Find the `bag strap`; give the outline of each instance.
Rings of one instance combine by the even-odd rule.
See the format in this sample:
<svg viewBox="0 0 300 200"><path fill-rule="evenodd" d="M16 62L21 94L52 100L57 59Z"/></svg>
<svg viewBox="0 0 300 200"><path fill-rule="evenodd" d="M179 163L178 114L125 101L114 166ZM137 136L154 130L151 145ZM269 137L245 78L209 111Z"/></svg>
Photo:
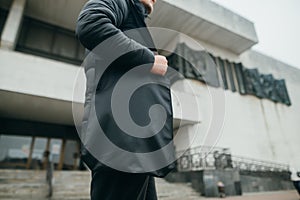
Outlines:
<svg viewBox="0 0 300 200"><path fill-rule="evenodd" d="M134 18L135 16L136 21L140 21L144 26L144 27L148 27L147 26L145 22L144 19L142 19L140 15L137 14L137 12L133 12ZM131 4L132 10L133 10L137 11L138 9L136 6L134 2L134 0L129 0L130 2L130 6Z"/></svg>
<svg viewBox="0 0 300 200"><path fill-rule="evenodd" d="M145 29L142 29L145 31L142 31L142 35L144 35L149 42L150 42L152 47L148 48L156 55L158 55L158 52L156 48L155 49L155 44L149 31L149 29L148 29L144 19L139 15L138 15L137 11L138 9L135 4L134 1L135 0L129 0L133 12L132 12L137 23L140 22L143 24Z"/></svg>

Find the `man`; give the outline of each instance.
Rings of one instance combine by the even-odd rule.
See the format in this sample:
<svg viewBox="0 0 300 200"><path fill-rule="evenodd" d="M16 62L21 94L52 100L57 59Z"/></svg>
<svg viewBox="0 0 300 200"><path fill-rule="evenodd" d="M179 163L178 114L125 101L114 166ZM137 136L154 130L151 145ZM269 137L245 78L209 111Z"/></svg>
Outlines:
<svg viewBox="0 0 300 200"><path fill-rule="evenodd" d="M296 168L290 167L290 175L291 181L292 181L294 186L300 196L300 172L295 169Z"/></svg>
<svg viewBox="0 0 300 200"><path fill-rule="evenodd" d="M149 108L155 104L159 104L166 110L166 122L163 127L159 130L159 134L164 135L162 139L155 135L145 140L127 135L120 129L115 121L111 108L112 94L116 85L123 75L135 67L140 66L145 66L143 78L147 79L151 78L166 81L165 75L167 71L167 59L163 56L157 54L149 32L139 30L131 34L126 35L126 31L138 28L146 27L145 21L145 17L152 12L156 0L90 0L84 6L79 16L76 29L76 34L80 41L88 51L93 51L97 46L109 39L108 45L110 50L102 50L98 51L108 56L119 49L126 50L127 53L121 56L117 59L107 68L98 83L95 79L100 73L102 64L95 64L92 66L85 66L85 70L87 81L85 112L83 119L82 131L84 134L93 135L98 134L93 121L89 115L91 107L95 107L99 124L112 143L129 152L140 153L154 152L166 143L171 141L173 134L172 113L170 89L159 85L149 84L141 89L131 98L129 107L130 111L130 116L137 125L145 126L149 123ZM134 158L125 171L117 170L107 164L103 164L102 160L97 159L87 148L83 148L81 153L84 161L92 171L91 196L91 200L153 200L157 199L153 175L162 177L175 166L168 166L160 171L155 169L151 172L140 170L143 166L143 163L135 162ZM152 113L154 121L162 116ZM151 125L149 131L153 131L157 121ZM119 155L108 152L112 159ZM93 86L95 81L97 86L96 88ZM92 100L94 96L95 100L94 105ZM126 161L130 158L122 158ZM104 153L102 157L107 156Z"/></svg>

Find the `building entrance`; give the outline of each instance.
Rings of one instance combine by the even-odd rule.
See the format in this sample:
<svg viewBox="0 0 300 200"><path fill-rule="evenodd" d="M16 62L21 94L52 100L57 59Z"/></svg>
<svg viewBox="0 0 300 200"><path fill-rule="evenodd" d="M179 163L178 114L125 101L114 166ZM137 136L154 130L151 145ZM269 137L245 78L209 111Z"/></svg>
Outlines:
<svg viewBox="0 0 300 200"><path fill-rule="evenodd" d="M46 137L28 136L4 135L0 135L0 168L19 169L46 169L48 163L51 162L56 170L75 170L79 168L79 143L77 140Z"/></svg>

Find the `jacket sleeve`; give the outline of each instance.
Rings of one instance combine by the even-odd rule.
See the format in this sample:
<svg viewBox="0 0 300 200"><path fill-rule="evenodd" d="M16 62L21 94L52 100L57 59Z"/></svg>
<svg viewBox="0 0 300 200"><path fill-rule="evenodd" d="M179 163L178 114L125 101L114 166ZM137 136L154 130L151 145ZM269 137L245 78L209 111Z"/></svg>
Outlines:
<svg viewBox="0 0 300 200"><path fill-rule="evenodd" d="M125 0L89 0L85 5L79 15L76 28L76 35L85 48L91 51L99 44L112 36L115 39L110 40L109 47L111 51L122 49L128 52L134 53L134 60L142 60L143 63L154 63L154 54L148 48L133 40L129 38L118 28L126 18L128 14L129 10L128 5Z"/></svg>

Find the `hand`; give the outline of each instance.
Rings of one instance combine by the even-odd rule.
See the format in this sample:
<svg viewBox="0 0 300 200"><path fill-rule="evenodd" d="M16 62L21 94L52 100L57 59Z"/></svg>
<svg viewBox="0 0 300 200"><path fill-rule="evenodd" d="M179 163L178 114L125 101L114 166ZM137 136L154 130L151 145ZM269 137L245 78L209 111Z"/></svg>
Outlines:
<svg viewBox="0 0 300 200"><path fill-rule="evenodd" d="M155 60L153 66L151 70L151 73L163 76L166 74L168 66L168 62L165 56L157 55L155 55Z"/></svg>

